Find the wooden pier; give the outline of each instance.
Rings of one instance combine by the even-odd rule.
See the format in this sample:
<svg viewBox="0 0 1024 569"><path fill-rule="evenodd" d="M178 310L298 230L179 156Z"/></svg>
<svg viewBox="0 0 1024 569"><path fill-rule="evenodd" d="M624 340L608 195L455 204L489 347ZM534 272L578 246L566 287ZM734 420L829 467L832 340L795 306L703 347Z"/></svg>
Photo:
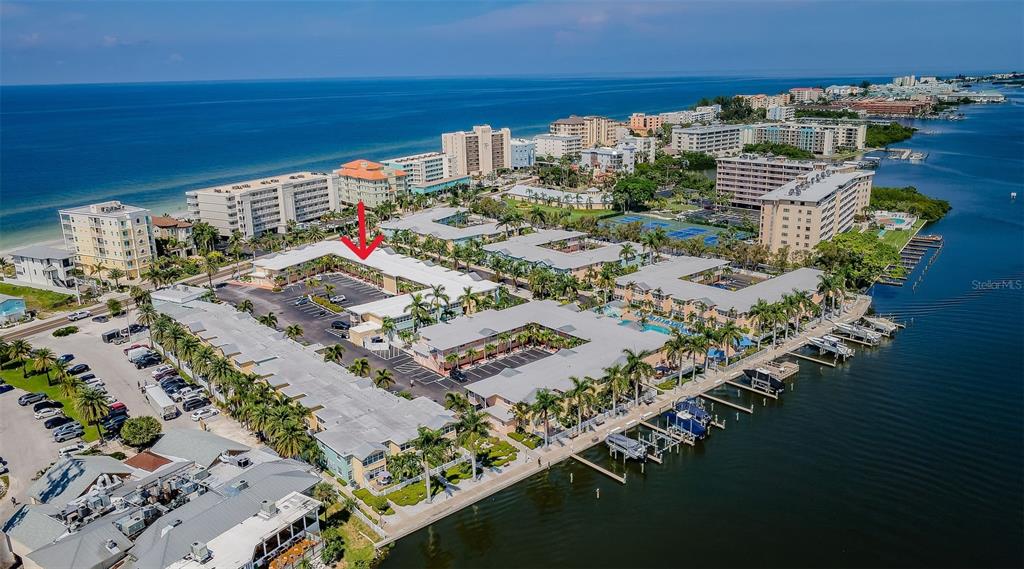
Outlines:
<svg viewBox="0 0 1024 569"><path fill-rule="evenodd" d="M572 454L571 457L584 464L598 471L599 472L608 476L620 483L625 484L626 480L624 476L620 476L592 462L581 457L577 454Z"/></svg>
<svg viewBox="0 0 1024 569"><path fill-rule="evenodd" d="M793 352L788 352L789 355L823 365L832 367L836 367L836 363L823 360L802 354L795 351L791 351Z"/></svg>
<svg viewBox="0 0 1024 569"><path fill-rule="evenodd" d="M728 380L724 382L731 386L739 388L755 394L770 398L777 400L778 396L775 394L757 389L751 386L745 385L741 383L735 382L731 380Z"/></svg>
<svg viewBox="0 0 1024 569"><path fill-rule="evenodd" d="M753 406L749 407L744 407L740 405L724 400L711 396L703 392L700 396L710 401L724 405L749 414L753 414Z"/></svg>

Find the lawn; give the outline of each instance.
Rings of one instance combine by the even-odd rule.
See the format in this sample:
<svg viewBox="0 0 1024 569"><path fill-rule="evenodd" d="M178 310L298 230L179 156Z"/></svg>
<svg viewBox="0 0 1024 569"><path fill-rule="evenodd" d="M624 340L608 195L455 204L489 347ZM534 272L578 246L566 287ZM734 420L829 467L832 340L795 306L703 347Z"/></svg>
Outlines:
<svg viewBox="0 0 1024 569"><path fill-rule="evenodd" d="M910 230L903 230L887 231L880 239L883 243L894 246L897 250L901 250L925 225L927 221L919 219Z"/></svg>
<svg viewBox="0 0 1024 569"><path fill-rule="evenodd" d="M501 467L516 459L518 452L516 448L510 442L492 437L485 442L481 444L481 454L478 460L478 467Z"/></svg>
<svg viewBox="0 0 1024 569"><path fill-rule="evenodd" d="M373 494L366 488L361 488L353 492L354 495L379 514L389 515L395 513L385 497L377 496Z"/></svg>
<svg viewBox="0 0 1024 569"><path fill-rule="evenodd" d="M516 431L509 433L509 437L519 442L528 448L535 449L543 443L543 439L539 436L527 433L521 433Z"/></svg>
<svg viewBox="0 0 1024 569"><path fill-rule="evenodd" d="M582 217L592 217L599 219L616 215L617 211L613 209L593 209L589 210L583 209L570 209L516 200L509 199L504 201L510 206L516 207L525 215L529 213L534 207L538 207L547 214L558 214L562 211L570 211L571 215L570 219L574 221Z"/></svg>
<svg viewBox="0 0 1024 569"><path fill-rule="evenodd" d="M43 317L68 305L74 301L75 296L50 291L21 286L12 285L4 282L0 282L0 294L20 297L25 299L27 310L35 310Z"/></svg>
<svg viewBox="0 0 1024 569"><path fill-rule="evenodd" d="M59 385L47 385L47 379L45 374L33 374L30 369L28 378L23 378L21 367L15 363L9 361L0 372L0 378L15 387L30 392L44 392L53 400L64 404L63 410L65 415L79 421L86 427L83 439L86 443L99 439L95 426L86 425L80 418L74 407L73 402L61 394ZM0 396L7 397L20 397L19 393L13 391ZM27 411L31 413L31 407L26 407Z"/></svg>
<svg viewBox="0 0 1024 569"><path fill-rule="evenodd" d="M375 534L356 517L348 514L341 504L332 504L325 513L327 521L324 526L337 527L342 535L345 546L344 557L337 563L336 568L344 569L367 568L371 567L376 557L376 553L372 538Z"/></svg>

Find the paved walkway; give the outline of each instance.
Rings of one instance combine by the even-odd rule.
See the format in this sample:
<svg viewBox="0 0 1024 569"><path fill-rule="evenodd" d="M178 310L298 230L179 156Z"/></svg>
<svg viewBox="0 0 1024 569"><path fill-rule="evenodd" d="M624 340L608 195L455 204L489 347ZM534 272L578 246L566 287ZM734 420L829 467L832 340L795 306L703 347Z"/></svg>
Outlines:
<svg viewBox="0 0 1024 569"><path fill-rule="evenodd" d="M834 320L827 320L803 331L780 345L763 351L724 370L711 370L703 377L661 394L649 405L640 404L619 417L606 419L602 426L561 444L556 443L545 449L529 450L516 442L511 441L521 450L516 462L509 465L500 473L487 472L477 481L464 481L455 489L435 497L431 504L423 503L409 508L400 508L395 515L384 517L383 528L389 535L376 545L380 547L416 531L484 498L519 482L544 468L548 468L603 441L608 434L635 424L669 408L679 399L696 396L719 386L728 380L742 373L742 368L779 358L807 343L806 337L828 333L836 322L852 322L864 315L871 302L870 297L860 296L848 303L846 315Z"/></svg>

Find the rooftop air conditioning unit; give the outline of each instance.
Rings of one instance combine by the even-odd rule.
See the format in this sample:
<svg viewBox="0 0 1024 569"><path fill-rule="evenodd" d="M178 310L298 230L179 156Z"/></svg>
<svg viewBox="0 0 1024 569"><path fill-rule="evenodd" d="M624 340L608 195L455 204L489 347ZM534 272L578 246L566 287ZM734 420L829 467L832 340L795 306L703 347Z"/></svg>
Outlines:
<svg viewBox="0 0 1024 569"><path fill-rule="evenodd" d="M197 541L191 544L190 549L190 554L193 559L201 563L205 562L212 557L206 543Z"/></svg>

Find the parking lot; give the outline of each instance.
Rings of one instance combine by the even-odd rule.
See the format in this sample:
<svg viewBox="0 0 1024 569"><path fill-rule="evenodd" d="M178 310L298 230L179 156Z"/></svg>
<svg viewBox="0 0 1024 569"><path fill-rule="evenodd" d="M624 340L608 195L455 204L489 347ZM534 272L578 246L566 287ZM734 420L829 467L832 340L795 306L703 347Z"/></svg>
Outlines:
<svg viewBox="0 0 1024 569"><path fill-rule="evenodd" d="M126 404L131 417L155 414L140 388L140 383L151 376L150 369L139 370L124 356L122 349L136 343L148 343L147 331L134 335L130 344L118 345L102 343L100 336L105 331L126 325L124 317L105 323L93 322L87 319L76 322L80 332L61 338L54 337L48 332L28 338L33 347L49 347L57 355L70 353L75 356L71 364L85 363L92 367L90 371L103 381L105 389L114 398ZM35 474L57 459L57 449L78 441L77 439L59 443L53 442L51 432L44 428L41 421L34 418L31 405L24 407L18 405L17 400L25 392L18 389L0 395L0 455L9 461L11 493L20 503L26 500L24 493ZM208 430L230 439L256 446L257 441L234 420L222 414L206 420ZM199 428L199 424L190 420L188 414L183 414L169 422L159 418L165 430L171 428ZM0 519L10 512L11 502L6 498L0 506Z"/></svg>
<svg viewBox="0 0 1024 569"><path fill-rule="evenodd" d="M467 379L467 383L471 383L495 375L508 368L516 368L538 360L551 355L551 353L545 350L537 348L530 348L481 363L477 364L471 368L463 370Z"/></svg>

